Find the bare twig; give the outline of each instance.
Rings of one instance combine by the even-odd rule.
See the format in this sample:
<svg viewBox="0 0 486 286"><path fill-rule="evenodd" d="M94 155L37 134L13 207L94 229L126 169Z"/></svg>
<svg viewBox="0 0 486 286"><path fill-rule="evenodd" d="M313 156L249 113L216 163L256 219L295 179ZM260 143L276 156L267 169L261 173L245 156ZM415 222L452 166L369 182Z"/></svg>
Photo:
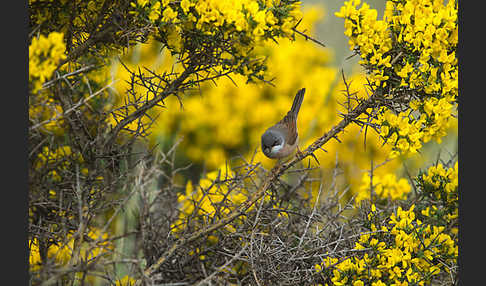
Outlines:
<svg viewBox="0 0 486 286"><path fill-rule="evenodd" d="M29 128L29 131L32 131L42 126L58 120L64 117L74 111L78 108L84 104L85 104L94 97L100 94L108 88L112 86L115 83L113 82L108 85L102 88L96 92L85 98L83 98L78 102L61 114L57 115L57 116L38 123L34 125Z"/></svg>

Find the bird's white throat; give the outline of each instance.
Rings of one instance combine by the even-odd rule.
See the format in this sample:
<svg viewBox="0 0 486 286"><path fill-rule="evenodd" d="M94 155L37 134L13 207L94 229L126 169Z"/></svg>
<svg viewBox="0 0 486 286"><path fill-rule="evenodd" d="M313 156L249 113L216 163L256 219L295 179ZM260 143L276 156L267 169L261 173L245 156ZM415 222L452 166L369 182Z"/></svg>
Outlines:
<svg viewBox="0 0 486 286"><path fill-rule="evenodd" d="M283 147L283 143L282 145L278 145L274 146L271 148L271 152L269 152L273 155L276 155Z"/></svg>

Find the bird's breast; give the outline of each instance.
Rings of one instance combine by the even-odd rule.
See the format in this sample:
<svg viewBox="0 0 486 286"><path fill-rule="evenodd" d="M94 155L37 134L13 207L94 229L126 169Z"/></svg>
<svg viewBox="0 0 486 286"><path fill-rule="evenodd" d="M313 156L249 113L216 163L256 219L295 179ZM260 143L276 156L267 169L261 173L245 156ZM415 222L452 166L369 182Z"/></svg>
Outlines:
<svg viewBox="0 0 486 286"><path fill-rule="evenodd" d="M290 145L286 143L282 146L278 146L279 148L280 149L276 150L278 152L272 152L273 157L271 158L283 158L288 156L292 154L295 150L298 144L298 136L297 139L293 145ZM274 151L273 149L272 151Z"/></svg>

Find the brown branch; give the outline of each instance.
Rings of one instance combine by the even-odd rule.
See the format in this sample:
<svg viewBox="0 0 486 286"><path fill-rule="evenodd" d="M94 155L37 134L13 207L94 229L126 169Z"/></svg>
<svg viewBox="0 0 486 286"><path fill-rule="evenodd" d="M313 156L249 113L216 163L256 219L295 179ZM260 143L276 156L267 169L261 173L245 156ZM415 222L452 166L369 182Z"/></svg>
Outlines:
<svg viewBox="0 0 486 286"><path fill-rule="evenodd" d="M112 146L118 135L120 131L124 129L128 125L142 116L150 109L157 105L166 98L171 95L176 93L180 86L189 76L194 70L189 67L183 71L178 78L173 81L164 91L157 96L150 100L146 102L140 107L120 121L111 132L110 138L107 141L106 147Z"/></svg>
<svg viewBox="0 0 486 286"><path fill-rule="evenodd" d="M81 73L90 71L100 67L93 65L88 65L77 70L63 75L59 75L55 78L49 81L42 84L42 88L48 88L58 81L62 80L66 80L68 77L76 75Z"/></svg>

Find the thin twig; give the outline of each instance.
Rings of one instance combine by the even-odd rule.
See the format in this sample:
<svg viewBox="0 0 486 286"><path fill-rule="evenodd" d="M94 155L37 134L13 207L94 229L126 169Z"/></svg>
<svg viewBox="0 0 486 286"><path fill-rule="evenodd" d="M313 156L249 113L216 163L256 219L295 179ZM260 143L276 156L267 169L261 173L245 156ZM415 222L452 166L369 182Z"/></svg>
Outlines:
<svg viewBox="0 0 486 286"><path fill-rule="evenodd" d="M60 114L53 118L51 118L41 122L34 125L29 128L29 131L32 131L42 126L58 120L74 111L82 105L87 103L89 100L98 95L111 86L115 83L113 82L108 85L104 87L96 92L85 98L82 98L80 101L64 112Z"/></svg>
<svg viewBox="0 0 486 286"><path fill-rule="evenodd" d="M326 45L318 40L313 38L312 37L307 35L304 33L299 31L295 28L292 28L293 31L302 36L307 40L311 40L312 41L323 47L326 47Z"/></svg>

